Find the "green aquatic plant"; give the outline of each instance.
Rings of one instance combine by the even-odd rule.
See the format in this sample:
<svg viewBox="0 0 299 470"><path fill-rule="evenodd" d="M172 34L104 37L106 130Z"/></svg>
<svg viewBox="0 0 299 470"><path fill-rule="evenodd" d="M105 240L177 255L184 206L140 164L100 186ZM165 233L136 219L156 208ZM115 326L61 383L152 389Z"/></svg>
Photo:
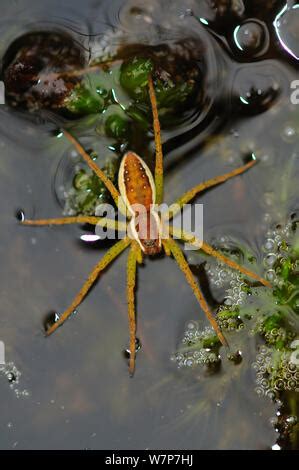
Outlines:
<svg viewBox="0 0 299 470"><path fill-rule="evenodd" d="M274 230L269 230L263 248L264 255L265 277L275 285L272 291L261 286L257 287L247 282L240 273L234 273L227 267L221 264L207 266L211 283L218 287L230 286L226 290L224 302L219 306L216 317L218 325L234 345L238 344L241 350L247 335L255 339L257 346L257 355L251 366L255 376L255 391L260 396L266 396L278 403L281 409L274 423L281 435L280 445L293 446L298 445L299 434L298 419L299 415L298 404L299 380L299 278L298 274L299 258L299 224L294 215L286 225L277 225ZM224 352L217 337L210 328L201 329L197 322L189 322L178 351L172 356L172 360L177 363L178 367L195 368L203 365L210 371L216 371L214 366L216 359L220 364L224 359ZM225 358L239 364L238 357L241 361L240 351L227 353ZM247 249L242 249L243 257L249 262L256 264L254 256ZM223 251L228 252L228 246L224 246ZM237 338L242 330L242 337Z"/></svg>
<svg viewBox="0 0 299 470"><path fill-rule="evenodd" d="M98 117L93 125L96 129L97 134L113 140L109 148L113 150L119 159L122 152L118 150L127 146L138 149L140 153L145 154L149 142L148 133L150 126L149 116L150 110L150 104L148 96L148 77L150 72L155 70L154 59L134 57L123 61L113 61L104 66L98 60L91 66L82 83L78 84L64 102L65 108L74 114L78 115L98 113ZM109 198L104 186L87 170L79 168L74 177L72 186L65 194L65 207L64 212L69 215L93 215L98 202L107 202ZM160 112L167 110L172 112L186 101L194 91L195 81L191 79L187 82L183 82L181 78L177 78L178 83L176 85L168 72L159 70L154 74L156 87L157 101ZM107 162L106 166L101 168L113 181L118 168L117 163Z"/></svg>
<svg viewBox="0 0 299 470"><path fill-rule="evenodd" d="M95 215L96 207L100 204L111 202L111 197L105 186L87 166L86 170L85 168L78 169L73 179L71 188L65 193L65 200L64 213L67 215ZM102 168L103 173L112 181L115 182L119 166L118 159L109 159Z"/></svg>
<svg viewBox="0 0 299 470"><path fill-rule="evenodd" d="M71 37L62 34L38 32L24 36L9 48L3 66L2 73L6 88L7 104L34 112L42 110L51 111L55 123L61 116L70 120L65 126L81 136L91 132L104 139L109 150L109 157L100 165L105 174L114 182L121 157L127 147L136 151L146 159L150 152L152 126L151 119L151 106L148 94L148 80L150 73L153 78L159 111L163 126L173 125L175 119L180 119L183 113L177 113L178 108L183 111L195 105L193 98L200 97L202 88L200 60L187 60L197 54L193 46L186 41L184 45L175 43L172 48L166 45L129 47L117 52L110 58L98 56L88 63L84 53ZM64 213L68 215L94 215L98 202L110 202L110 197L102 183L85 166L77 165L72 183L64 181ZM98 150L93 144L89 153L97 154L100 162L108 152L102 148Z"/></svg>
<svg viewBox="0 0 299 470"><path fill-rule="evenodd" d="M158 107L161 109L165 108L174 110L179 106L185 104L196 91L196 87L195 72L190 73L188 79L184 76L177 74L173 76L166 70L160 68L156 69L154 59L135 57L127 61L123 62L120 74L120 82L122 86L135 101L143 103L148 103L148 96L147 91L148 79L149 73L153 74L155 81L155 85Z"/></svg>
<svg viewBox="0 0 299 470"><path fill-rule="evenodd" d="M194 47L186 43L183 48L180 44L174 45L173 51L167 44L156 47L145 46L133 47L131 52L118 51L109 59L99 56L88 62L83 49L68 35L57 33L36 32L24 36L11 45L6 54L3 65L2 76L5 83L7 102L15 107L21 107L30 111L45 109L71 117L77 118L88 115L105 113L111 104L117 104L130 115L138 114L136 108L147 121L150 114L150 105L147 92L149 75L153 75L157 97L158 106L162 115L163 108L173 112L178 107L189 107L192 98L201 88L201 71L197 64L186 59L187 55L194 55Z"/></svg>
<svg viewBox="0 0 299 470"><path fill-rule="evenodd" d="M72 114L82 116L91 114L102 113L105 109L105 102L101 95L95 90L85 84L81 83L73 88L71 92L64 100L61 105L62 108L64 108Z"/></svg>

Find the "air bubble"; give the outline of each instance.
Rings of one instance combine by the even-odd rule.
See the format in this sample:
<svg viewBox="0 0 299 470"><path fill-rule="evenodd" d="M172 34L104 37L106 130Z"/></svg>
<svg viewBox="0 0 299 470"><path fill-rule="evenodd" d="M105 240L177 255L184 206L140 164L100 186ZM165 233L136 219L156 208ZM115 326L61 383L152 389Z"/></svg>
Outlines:
<svg viewBox="0 0 299 470"><path fill-rule="evenodd" d="M262 364L264 362L264 358L263 355L259 354L256 356L256 361L260 364Z"/></svg>
<svg viewBox="0 0 299 470"><path fill-rule="evenodd" d="M194 321L190 321L189 323L188 321L187 328L188 330L192 330L193 331L197 329L198 329L198 323Z"/></svg>
<svg viewBox="0 0 299 470"><path fill-rule="evenodd" d="M264 247L265 251L269 252L273 251L275 247L275 243L273 239L268 238L265 243Z"/></svg>
<svg viewBox="0 0 299 470"><path fill-rule="evenodd" d="M277 255L274 253L269 253L264 259L264 265L267 267L273 267L277 260Z"/></svg>
<svg viewBox="0 0 299 470"><path fill-rule="evenodd" d="M296 416L289 416L286 420L287 423L291 425L292 425L292 426L297 424L298 420Z"/></svg>
<svg viewBox="0 0 299 470"><path fill-rule="evenodd" d="M234 38L235 44L239 50L245 55L255 57L263 52L267 49L268 45L268 32L265 24L257 20L251 20L251 19L244 22L235 29L234 34Z"/></svg>
<svg viewBox="0 0 299 470"><path fill-rule="evenodd" d="M284 381L282 379L278 379L277 381L276 379L274 386L275 390L278 390L279 391L284 389Z"/></svg>
<svg viewBox="0 0 299 470"><path fill-rule="evenodd" d="M194 365L194 360L191 358L190 358L186 360L186 366L189 367L193 367Z"/></svg>
<svg viewBox="0 0 299 470"><path fill-rule="evenodd" d="M44 319L43 324L45 332L47 332L59 319L60 318L58 313L54 311L52 311L47 314Z"/></svg>
<svg viewBox="0 0 299 470"><path fill-rule="evenodd" d="M265 393L264 391L261 387L257 387L256 386L255 391L257 394L257 395L261 397L262 395L263 397Z"/></svg>
<svg viewBox="0 0 299 470"><path fill-rule="evenodd" d="M141 348L141 343L139 339L137 337L135 340L135 352L137 353ZM129 359L131 354L130 349L128 348L124 350L123 353L126 359Z"/></svg>
<svg viewBox="0 0 299 470"><path fill-rule="evenodd" d="M233 362L237 365L241 363L242 361L242 352L238 350L234 353L228 355L228 359Z"/></svg>
<svg viewBox="0 0 299 470"><path fill-rule="evenodd" d="M295 390L295 389L297 385L296 381L294 380L290 380L287 382L287 386L289 390Z"/></svg>
<svg viewBox="0 0 299 470"><path fill-rule="evenodd" d="M280 70L272 65L266 65L266 64L258 66L252 64L244 66L237 72L233 86L233 93L236 97L236 105L238 106L238 110L247 116L259 114L267 110L273 106L280 93Z"/></svg>
<svg viewBox="0 0 299 470"><path fill-rule="evenodd" d="M290 125L286 125L283 130L281 136L284 141L288 143L293 143L295 142L297 138L297 134L295 128Z"/></svg>
<svg viewBox="0 0 299 470"><path fill-rule="evenodd" d="M232 297L227 297L224 302L224 304L228 306L232 306L233 305L233 301Z"/></svg>
<svg viewBox="0 0 299 470"><path fill-rule="evenodd" d="M273 269L266 271L266 279L271 282L275 281L276 279L276 274L275 270L271 270Z"/></svg>

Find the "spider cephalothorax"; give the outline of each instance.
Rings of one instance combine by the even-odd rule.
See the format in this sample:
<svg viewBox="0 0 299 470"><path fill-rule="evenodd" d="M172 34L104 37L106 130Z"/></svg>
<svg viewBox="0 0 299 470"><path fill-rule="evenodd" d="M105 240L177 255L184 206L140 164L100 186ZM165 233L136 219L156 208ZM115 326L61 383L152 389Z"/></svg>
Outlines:
<svg viewBox="0 0 299 470"><path fill-rule="evenodd" d="M173 237L177 238L188 243L225 263L229 266L258 281L267 286L271 285L258 275L241 266L217 251L206 243L187 233L169 226L169 222L185 205L191 201L202 191L243 173L255 164L255 160L228 173L199 184L182 195L172 207L176 208L163 215L163 220L156 209L163 201L163 157L157 106L152 78L149 76L149 92L152 108L156 150L155 171L154 178L145 163L135 152L129 152L124 155L120 166L117 190L112 182L90 157L78 141L64 129L64 134L75 147L90 167L107 187L119 210L127 216L127 223L117 222L108 218L79 216L75 217L35 220L25 220L21 223L28 225L59 225L75 223L86 223L103 226L127 233L103 257L95 267L80 291L71 304L60 316L58 320L47 330L47 335L53 333L75 310L87 294L94 282L102 272L121 252L130 247L127 265L127 286L128 312L130 332L130 359L129 368L132 376L135 366L136 340L136 321L134 292L136 283L136 275L137 263L142 263L143 255L153 256L162 251L167 255L173 257L179 266L206 316L215 330L221 342L227 344L225 339L192 273L181 249Z"/></svg>

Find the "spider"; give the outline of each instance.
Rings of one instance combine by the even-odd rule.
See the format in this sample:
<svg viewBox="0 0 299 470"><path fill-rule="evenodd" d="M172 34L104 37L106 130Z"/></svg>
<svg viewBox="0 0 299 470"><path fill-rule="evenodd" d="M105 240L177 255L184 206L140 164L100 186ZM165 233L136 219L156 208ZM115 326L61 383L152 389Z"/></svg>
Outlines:
<svg viewBox="0 0 299 470"><path fill-rule="evenodd" d="M118 189L99 167L95 163L76 138L67 131L62 129L65 136L105 185L119 210L127 215L127 222L117 222L108 217L82 216L34 220L23 220L21 224L31 226L59 225L68 224L87 224L104 226L120 232L125 231L126 235L112 246L95 266L83 286L70 305L46 331L46 336L50 335L69 318L81 303L96 280L112 261L126 249L129 248L127 263L127 296L130 339L129 372L132 377L135 371L136 339L135 290L137 265L142 263L144 256L154 256L163 251L168 256L172 256L184 275L203 311L217 334L219 339L223 345L229 346L216 321L185 258L183 252L175 238L192 245L196 249L200 249L207 254L212 256L234 269L266 286L271 287L269 282L225 256L206 243L202 242L193 235L169 225L169 221L202 191L222 183L235 176L242 174L257 162L254 160L230 172L201 183L183 194L166 214L160 214L156 208L163 202L163 157L160 126L156 96L152 76L148 78L148 89L153 118L153 125L155 141L155 170L153 176L145 163L136 153L129 151L123 156L118 173ZM164 231L169 235L164 237Z"/></svg>

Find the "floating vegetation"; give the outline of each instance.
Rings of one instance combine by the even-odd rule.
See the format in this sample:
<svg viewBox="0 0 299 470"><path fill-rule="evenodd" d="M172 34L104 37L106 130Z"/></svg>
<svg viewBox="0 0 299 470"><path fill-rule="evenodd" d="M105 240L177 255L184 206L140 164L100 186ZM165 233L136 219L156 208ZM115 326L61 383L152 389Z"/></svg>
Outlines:
<svg viewBox="0 0 299 470"><path fill-rule="evenodd" d="M64 214L69 216L76 215L95 215L97 205L105 203L112 202L110 195L105 186L94 173L88 168L84 168L78 167L72 182L72 187L64 193L65 204L64 209ZM103 171L110 180L115 181L118 169L118 160L109 160L102 168Z"/></svg>
<svg viewBox="0 0 299 470"><path fill-rule="evenodd" d="M84 67L85 61L83 50L66 34L41 32L28 34L16 40L10 47L3 60L3 78L5 85L7 102L14 107L18 106L33 111L40 109L54 109L61 108L65 100L80 81L80 77L70 76L69 72Z"/></svg>
<svg viewBox="0 0 299 470"><path fill-rule="evenodd" d="M165 114L165 110L176 110L180 107L194 106L194 98L198 100L202 93L204 65L203 57L200 53L200 47L191 40L187 40L182 44L178 42L171 47L167 45L155 46L143 46L131 45L119 50L109 61L103 56L96 57L88 63L84 50L69 36L59 33L38 32L27 34L19 38L11 45L4 58L2 75L5 86L7 102L12 106L24 108L31 111L46 109L59 112L69 117L78 117L106 112L110 105L116 104L133 118L139 115L148 122L144 106L150 107L147 90L149 73L153 76L160 114ZM118 117L113 124L111 116L107 127L109 135L111 129L118 129L116 133L118 138L126 133L127 129Z"/></svg>
<svg viewBox="0 0 299 470"><path fill-rule="evenodd" d="M38 32L23 35L11 45L4 58L2 74L5 85L7 104L34 112L48 110L65 118L77 119L80 133L93 129L96 135L106 139L109 153L113 152L116 158L106 158L103 164L103 152L107 153L102 147L99 153L93 146L89 152L92 156L99 157L99 166L110 179L114 182L118 169L120 158L126 148L135 149L138 153L147 156L150 141L149 132L152 128L150 103L148 93L148 76L152 75L155 88L161 121L165 126L173 126L176 120L183 116L181 112L193 107L195 102L199 103L203 97L204 70L206 66L200 43L188 38L182 44L179 40L171 45L146 46L142 45L132 45L120 48L108 61L106 55L96 57L89 63L83 48L70 36L61 33ZM63 203L65 215L94 215L96 206L100 203L111 202L107 191L99 180L86 166L78 163L70 181L63 181Z"/></svg>
<svg viewBox="0 0 299 470"><path fill-rule="evenodd" d="M261 286L257 287L251 284L240 274L235 274L227 267L219 263L213 266L209 263L208 270L211 283L218 287L226 287L224 302L219 307L216 315L217 321L223 332L230 336L245 328L249 335L255 338L258 345L256 358L252 365L255 376L255 391L260 396L267 396L281 405L281 409L288 409L292 403L293 420L280 411L279 425L285 440L288 435L289 442L298 439L298 397L291 395L299 392L299 278L298 274L299 240L299 224L294 213L286 225L277 225L274 230L268 230L263 248L264 256L263 261L267 278L275 285L272 291ZM198 322L189 322L185 331L180 348L171 358L180 367L195 367L205 364L212 372L215 361L222 363L224 352L217 337L210 328L200 329ZM243 256L255 264L255 258L244 249ZM240 354L229 353L227 359L237 363L236 359ZM224 244L223 251L227 253L228 247L227 240L223 240Z"/></svg>
<svg viewBox="0 0 299 470"><path fill-rule="evenodd" d="M196 63L187 58L180 57L176 52L173 55L169 47L163 46L153 48L143 48L140 54L128 59L124 61L121 67L120 82L123 88L128 92L129 96L139 103L149 103L147 90L148 78L148 74L153 74L158 105L160 109L176 109L180 106L186 106L194 96L201 88L202 72ZM178 61L180 65L180 70L178 70Z"/></svg>
<svg viewBox="0 0 299 470"><path fill-rule="evenodd" d="M177 363L177 367L191 367L199 365L211 366L212 364L216 364L220 362L220 358L219 351L221 344L217 336L212 328L208 327L201 331L198 323L194 321L188 323L182 339L182 348L175 354L171 358L172 361Z"/></svg>

